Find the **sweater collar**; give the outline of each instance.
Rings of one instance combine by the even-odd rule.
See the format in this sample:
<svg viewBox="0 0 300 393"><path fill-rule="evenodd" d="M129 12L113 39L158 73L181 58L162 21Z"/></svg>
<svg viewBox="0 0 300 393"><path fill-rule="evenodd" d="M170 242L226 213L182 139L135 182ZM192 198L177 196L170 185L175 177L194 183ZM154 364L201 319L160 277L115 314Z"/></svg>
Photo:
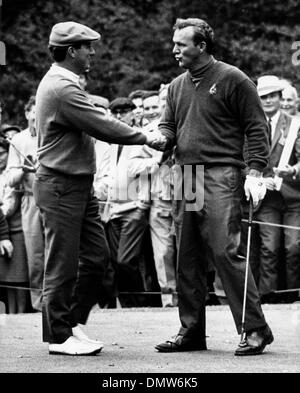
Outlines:
<svg viewBox="0 0 300 393"><path fill-rule="evenodd" d="M67 69L56 64L52 64L50 69L49 71L50 75L58 75L63 76L75 83L79 85L79 75L78 75Z"/></svg>
<svg viewBox="0 0 300 393"><path fill-rule="evenodd" d="M207 72L212 66L212 65L216 63L216 61L214 57L212 55L211 58L208 63L207 63L204 65L199 65L188 71L189 73L190 79L191 77L192 82L196 84L200 82L203 78Z"/></svg>

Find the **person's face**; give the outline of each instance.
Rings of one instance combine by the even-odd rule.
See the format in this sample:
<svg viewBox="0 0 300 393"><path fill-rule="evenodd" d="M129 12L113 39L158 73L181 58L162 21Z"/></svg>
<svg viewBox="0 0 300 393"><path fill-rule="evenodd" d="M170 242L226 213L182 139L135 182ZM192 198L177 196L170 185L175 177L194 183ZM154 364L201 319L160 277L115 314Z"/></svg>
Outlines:
<svg viewBox="0 0 300 393"><path fill-rule="evenodd" d="M4 147L0 146L0 171L2 172L6 167L8 155L8 153Z"/></svg>
<svg viewBox="0 0 300 393"><path fill-rule="evenodd" d="M274 92L262 96L260 97L263 109L265 113L268 117L271 117L276 114L276 113L280 108L280 96L279 92Z"/></svg>
<svg viewBox="0 0 300 393"><path fill-rule="evenodd" d="M34 105L32 105L30 109L30 110L25 112L25 116L28 122L28 126L30 130L31 133L35 135L36 123L36 106Z"/></svg>
<svg viewBox="0 0 300 393"><path fill-rule="evenodd" d="M192 26L189 26L182 29L176 29L173 36L174 47L173 48L173 53L180 66L186 69L190 69L200 61L201 51L199 44L196 46L193 39L194 35L194 31Z"/></svg>
<svg viewBox="0 0 300 393"><path fill-rule="evenodd" d="M90 70L91 62L91 58L95 55L95 51L93 47L91 42L87 42L87 43L82 44L80 48L75 48L71 47L71 50L74 55L74 64L77 70L78 74L81 74Z"/></svg>
<svg viewBox="0 0 300 393"><path fill-rule="evenodd" d="M150 122L160 117L161 113L159 102L159 97L158 95L156 96L152 96L144 99L143 102L144 113L144 117Z"/></svg>
<svg viewBox="0 0 300 393"><path fill-rule="evenodd" d="M281 107L283 110L283 111L292 116L296 114L297 110L297 98L296 98L293 90L288 88L287 88L283 90L282 94L281 103Z"/></svg>
<svg viewBox="0 0 300 393"><path fill-rule="evenodd" d="M142 98L138 98L140 97L132 99L132 100L136 107L133 111L135 118L138 124L140 124L142 118L144 114L143 102Z"/></svg>
<svg viewBox="0 0 300 393"><path fill-rule="evenodd" d="M114 117L130 126L133 124L134 117L133 110L130 108L116 108L111 112Z"/></svg>

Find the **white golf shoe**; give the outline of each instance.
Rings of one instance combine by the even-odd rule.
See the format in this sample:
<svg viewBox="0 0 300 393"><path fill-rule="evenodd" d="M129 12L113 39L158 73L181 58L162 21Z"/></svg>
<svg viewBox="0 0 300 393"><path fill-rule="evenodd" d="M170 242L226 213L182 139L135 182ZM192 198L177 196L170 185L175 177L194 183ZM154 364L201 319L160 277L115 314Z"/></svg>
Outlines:
<svg viewBox="0 0 300 393"><path fill-rule="evenodd" d="M49 354L54 354L71 355L76 356L74 355L80 356L97 355L101 350L103 346L91 343L84 342L73 336L70 336L64 343L60 344L49 344Z"/></svg>
<svg viewBox="0 0 300 393"><path fill-rule="evenodd" d="M90 339L84 332L81 326L83 326L79 324L72 328L72 330L73 336L80 340L80 341L84 342L98 345L102 350L103 346L103 343L97 340Z"/></svg>

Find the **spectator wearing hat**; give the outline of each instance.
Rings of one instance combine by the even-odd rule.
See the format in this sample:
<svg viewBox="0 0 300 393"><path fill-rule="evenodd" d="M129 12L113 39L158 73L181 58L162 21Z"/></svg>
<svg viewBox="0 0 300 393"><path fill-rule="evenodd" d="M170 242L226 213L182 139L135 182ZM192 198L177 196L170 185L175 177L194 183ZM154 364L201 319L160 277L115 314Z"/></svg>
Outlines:
<svg viewBox="0 0 300 393"><path fill-rule="evenodd" d="M292 126L292 117L283 111L280 107L284 85L280 79L273 75L268 75L258 78L257 89L266 116L270 127L270 157L268 166L262 171L267 190L266 195L255 215L258 221L300 227L300 180L299 176L300 158L300 139L297 137L291 142L288 137L294 126L294 132L296 136L299 131L300 122L295 122ZM278 273L282 228L265 225L259 225L257 230L260 243L260 253L259 266L252 266L258 277L258 286L262 302L272 302L277 301L272 292L278 289ZM300 288L300 244L298 231L284 227L284 247L286 267L286 283L288 289ZM291 153L283 167L278 168L282 155L287 143L292 143L291 148ZM283 178L282 184L278 187L278 176Z"/></svg>
<svg viewBox="0 0 300 393"><path fill-rule="evenodd" d="M142 245L143 237L147 224L147 218L149 205L148 196L142 197L141 183L137 184L136 175L132 176L128 173L129 157L134 147L113 144L108 154L110 158L108 177L108 185L109 183L106 214L108 237L113 265L116 273L118 290L121 292L143 292L145 289L141 268L142 260ZM124 97L118 97L111 102L109 109L114 117L128 125L134 124L134 115L133 110L136 108L131 99ZM144 305L144 297L139 295L124 295L120 294L119 300L122 307L131 307Z"/></svg>
<svg viewBox="0 0 300 393"><path fill-rule="evenodd" d="M44 269L44 236L41 218L33 196L32 188L34 177L34 172L36 171L37 153L36 114L35 96L31 96L25 106L25 114L28 124L27 128L16 135L11 139L7 165L7 180L10 187L22 190L21 209L22 225L24 234L28 263L30 288L32 288L31 293L31 301L33 309L40 311L42 310L42 292Z"/></svg>
<svg viewBox="0 0 300 393"><path fill-rule="evenodd" d="M15 125L3 124L1 127L1 134L6 138L10 140L14 135L18 134L21 130L21 128Z"/></svg>
<svg viewBox="0 0 300 393"><path fill-rule="evenodd" d="M109 250L98 210L98 202L93 193L93 176L96 169L93 137L109 143L136 144L147 143L161 149L165 138L148 135L104 114L91 103L87 93L79 87L79 75L90 70L91 58L96 54L92 43L100 39L100 34L85 25L70 21L58 23L53 26L49 40L49 47L54 63L39 84L36 96L36 115L38 142L38 155L39 165L33 187L34 196L42 217L45 234L45 247L46 253L43 298L43 340L49 343L49 353L61 353L71 355L89 355L99 353L103 347L102 343L89 339L81 328L87 321L90 310L98 300L99 291L105 272L109 257Z"/></svg>

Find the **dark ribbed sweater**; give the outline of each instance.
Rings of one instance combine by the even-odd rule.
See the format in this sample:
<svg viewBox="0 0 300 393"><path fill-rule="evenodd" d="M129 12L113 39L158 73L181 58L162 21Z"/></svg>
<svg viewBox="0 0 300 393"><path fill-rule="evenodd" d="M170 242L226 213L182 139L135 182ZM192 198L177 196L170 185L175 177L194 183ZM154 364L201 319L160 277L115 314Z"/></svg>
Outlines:
<svg viewBox="0 0 300 393"><path fill-rule="evenodd" d="M38 140L38 159L43 166L69 175L89 175L94 174L96 169L94 145L93 137L110 143L125 144L145 144L146 137L141 130L136 130L117 120L104 114L91 104L87 95L78 85L65 76L48 72L44 77L38 88L36 98L36 116Z"/></svg>
<svg viewBox="0 0 300 393"><path fill-rule="evenodd" d="M168 148L176 145L176 160L180 165L191 164L214 165L231 165L244 167L243 152L244 137L247 136L249 145L249 167L261 171L267 165L269 150L267 122L254 83L241 71L235 67L216 60L209 66L198 84L192 83L190 71L188 71L176 78L169 87L166 108L159 126L160 130L168 139Z"/></svg>

